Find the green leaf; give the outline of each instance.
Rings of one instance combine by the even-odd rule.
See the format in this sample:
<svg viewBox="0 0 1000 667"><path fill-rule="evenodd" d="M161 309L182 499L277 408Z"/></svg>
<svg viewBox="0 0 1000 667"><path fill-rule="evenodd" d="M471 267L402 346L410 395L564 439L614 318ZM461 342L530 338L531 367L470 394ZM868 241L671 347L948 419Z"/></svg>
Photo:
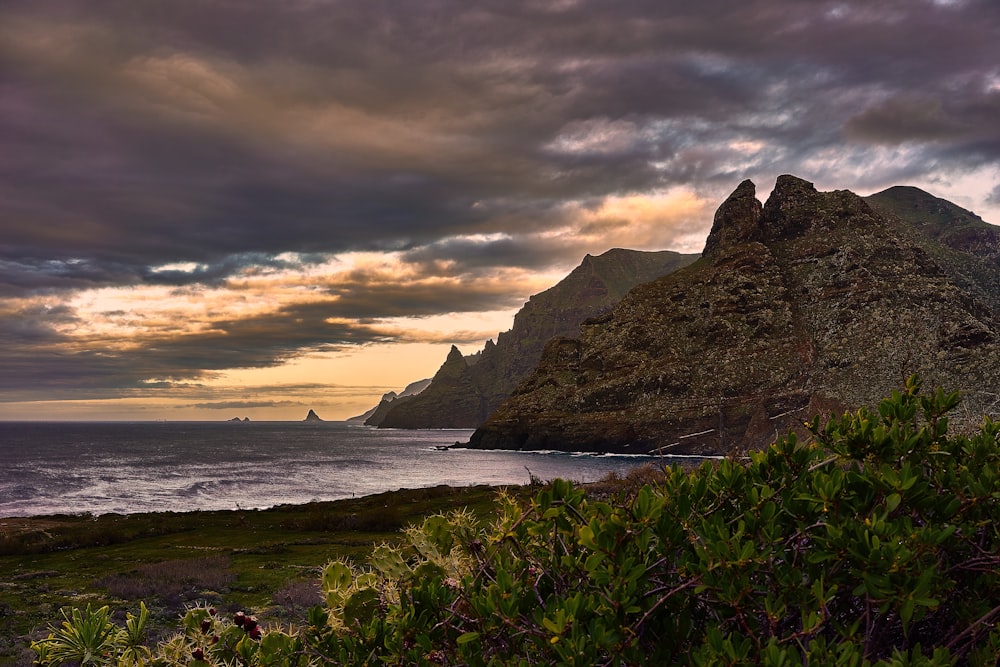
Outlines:
<svg viewBox="0 0 1000 667"><path fill-rule="evenodd" d="M893 512L900 504L901 500L901 496L897 493L893 493L886 497L886 508L888 512Z"/></svg>
<svg viewBox="0 0 1000 667"><path fill-rule="evenodd" d="M362 625L371 621L374 617L380 606L380 597L378 591L372 588L364 588L352 594L345 603L343 613L344 621L349 625Z"/></svg>

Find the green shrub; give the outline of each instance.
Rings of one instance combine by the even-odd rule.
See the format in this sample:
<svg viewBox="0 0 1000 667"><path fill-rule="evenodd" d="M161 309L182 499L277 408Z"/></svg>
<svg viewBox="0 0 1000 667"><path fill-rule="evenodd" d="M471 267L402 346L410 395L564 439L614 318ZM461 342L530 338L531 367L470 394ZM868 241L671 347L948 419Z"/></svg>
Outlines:
<svg viewBox="0 0 1000 667"><path fill-rule="evenodd" d="M879 406L808 425L812 437L805 443L790 435L742 463L730 460L705 465L691 473L675 468L619 503L595 500L574 485L556 479L526 506L502 497L496 524L482 528L463 513L432 517L406 533L406 547L377 547L366 567L339 561L325 567L322 583L327 605L311 610L308 626L297 632L265 631L259 642L224 626L211 632L232 637L198 653L206 661L248 664L583 665L681 664L702 665L994 665L1000 655L1000 559L997 521L1000 498L1000 424L987 419L973 436L949 435L947 413L959 403L958 394L923 393L913 379ZM205 640L201 608L188 612L185 634L159 648L158 664L187 664ZM38 653L41 663L58 664L51 656Z"/></svg>

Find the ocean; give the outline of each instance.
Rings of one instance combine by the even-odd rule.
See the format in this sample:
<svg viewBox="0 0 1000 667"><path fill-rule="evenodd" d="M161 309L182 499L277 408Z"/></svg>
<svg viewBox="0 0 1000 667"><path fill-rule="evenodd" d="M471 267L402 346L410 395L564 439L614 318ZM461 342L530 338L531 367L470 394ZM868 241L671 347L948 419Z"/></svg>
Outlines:
<svg viewBox="0 0 1000 667"><path fill-rule="evenodd" d="M541 452L481 451L441 448L468 440L472 430L382 430L341 422L0 422L0 517L208 510L260 509L278 505L334 500L405 488L419 488L445 484L454 486L528 484L530 473L543 480L561 478L582 482L595 481L614 471L624 475L631 467L659 459Z"/></svg>

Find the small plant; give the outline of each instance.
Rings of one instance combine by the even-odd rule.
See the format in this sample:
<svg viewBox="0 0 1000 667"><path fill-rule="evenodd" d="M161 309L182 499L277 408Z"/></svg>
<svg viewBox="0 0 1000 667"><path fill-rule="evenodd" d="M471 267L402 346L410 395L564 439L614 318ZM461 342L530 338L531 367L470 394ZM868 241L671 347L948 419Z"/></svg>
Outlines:
<svg viewBox="0 0 1000 667"><path fill-rule="evenodd" d="M528 474L529 482L529 487L534 489L536 488L540 488L544 486L544 481L536 475L526 466L523 466Z"/></svg>
<svg viewBox="0 0 1000 667"><path fill-rule="evenodd" d="M141 603L139 616L128 614L124 629L111 622L109 608L105 606L93 610L89 604L86 609L62 610L63 622L58 628L50 628L51 632L47 638L33 643L31 647L38 655L37 663L41 665L60 665L70 663L83 665L140 664L150 657L150 651L144 644L145 627L149 617L149 610Z"/></svg>

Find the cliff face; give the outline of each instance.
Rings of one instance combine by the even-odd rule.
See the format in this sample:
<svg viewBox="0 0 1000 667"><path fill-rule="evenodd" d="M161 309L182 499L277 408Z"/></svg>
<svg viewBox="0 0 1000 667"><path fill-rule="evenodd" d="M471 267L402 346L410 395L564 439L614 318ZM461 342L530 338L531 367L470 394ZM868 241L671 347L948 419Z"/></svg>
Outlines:
<svg viewBox="0 0 1000 667"><path fill-rule="evenodd" d="M393 404L398 401L405 401L424 390L431 383L431 377L410 383L400 392L391 391L383 394L379 403L364 413L345 420L351 423L361 423L372 426L378 426Z"/></svg>
<svg viewBox="0 0 1000 667"><path fill-rule="evenodd" d="M996 312L984 287L971 288L956 268L982 259L943 244L902 216L881 214L850 191L820 193L802 179L783 175L764 206L756 200L754 184L745 180L718 210L701 261L630 291L606 318L583 327L582 336L550 341L536 370L473 436L469 446L483 448L724 454L762 446L813 415L876 403L912 373L919 373L927 384L971 390L965 402L974 421L993 403L1000 386L1000 352ZM951 259L939 263L927 248Z"/></svg>
<svg viewBox="0 0 1000 667"><path fill-rule="evenodd" d="M979 216L950 202L913 187L896 186L865 198L866 202L882 215L893 221L909 240L925 250L960 286L991 306L995 311L1000 312L1000 227L986 223Z"/></svg>
<svg viewBox="0 0 1000 667"><path fill-rule="evenodd" d="M379 428L468 428L470 423L475 423L482 411L481 400L470 371L469 365L457 347L452 346L447 359L423 391L406 399L390 403L389 409L378 424ZM431 415L435 416L432 423L427 417Z"/></svg>
<svg viewBox="0 0 1000 667"><path fill-rule="evenodd" d="M540 359L546 342L555 336L579 336L582 322L609 314L612 307L633 287L671 272L696 260L698 256L669 252L648 252L614 249L598 256L586 256L581 264L555 286L532 297L516 315L511 330L499 334L496 343L488 342L483 350L469 358L463 367L452 357L458 352L454 348L429 387L411 400L391 402L375 426L398 428L474 428L482 423L534 369Z"/></svg>

